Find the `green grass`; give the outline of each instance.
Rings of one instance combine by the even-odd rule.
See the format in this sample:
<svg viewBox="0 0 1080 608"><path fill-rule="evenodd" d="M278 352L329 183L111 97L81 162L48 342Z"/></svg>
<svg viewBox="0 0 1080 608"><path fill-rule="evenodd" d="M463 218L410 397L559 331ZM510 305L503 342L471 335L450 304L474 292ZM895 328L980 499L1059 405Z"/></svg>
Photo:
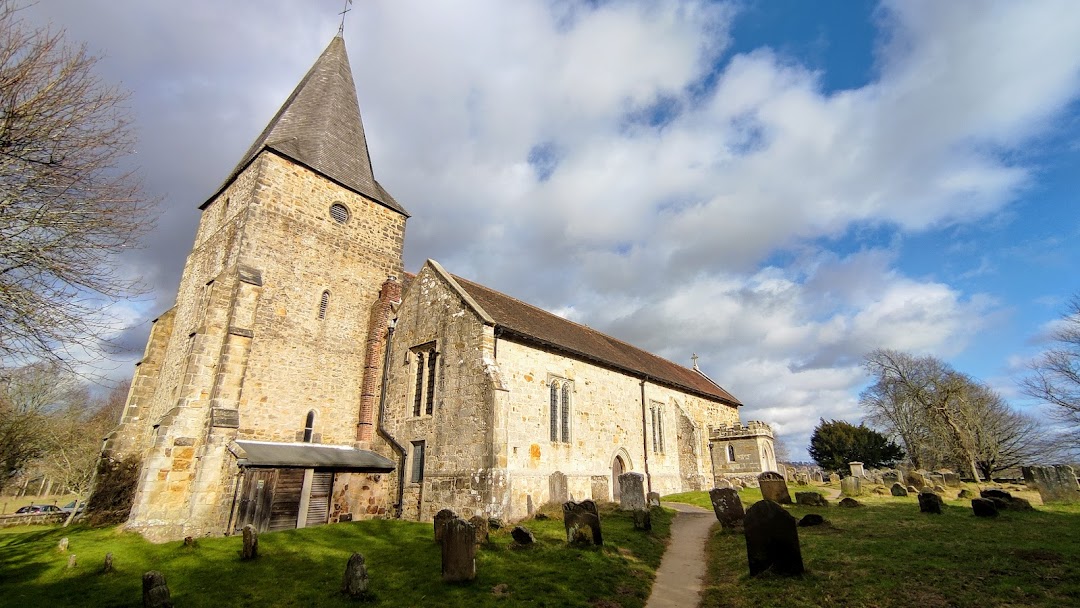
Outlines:
<svg viewBox="0 0 1080 608"><path fill-rule="evenodd" d="M490 544L477 551L477 580L463 584L442 584L440 549L434 542L431 523L375 520L264 534L259 537L260 558L246 563L238 559L242 542L239 537L198 539L194 548L175 542L156 545L116 528L56 527L12 528L0 530L0 606L141 606L141 573L154 568L165 573L176 606L355 606L339 592L345 565L353 550L365 554L374 599L367 606L602 606L643 607L668 538L671 511L653 510L653 532L634 531L630 516L603 504L601 514L605 544L602 548L571 548L566 545L561 517L523 522L537 537L537 546L528 550L511 550L509 528L492 532ZM66 570L68 556L57 551L58 540L69 537L69 552L77 555L78 567ZM115 574L100 573L106 551L114 553ZM509 596L496 596L491 589L505 583Z"/></svg>
<svg viewBox="0 0 1080 608"><path fill-rule="evenodd" d="M1043 607L1080 606L1080 505L1058 506L1035 505L1036 512L1006 512L996 519L974 518L968 501L946 501L942 516L919 513L917 497L859 496L862 508L840 509L833 500L828 508L786 507L797 519L810 512L821 513L829 522L824 526L799 528L802 557L807 571L802 577L787 578L768 575L749 578L744 535L715 527L707 546L708 569L702 607L832 606L839 607L945 607L1030 606ZM709 507L707 493L699 492L664 498ZM745 506L760 499L760 492L741 491ZM829 488L817 489L827 495Z"/></svg>

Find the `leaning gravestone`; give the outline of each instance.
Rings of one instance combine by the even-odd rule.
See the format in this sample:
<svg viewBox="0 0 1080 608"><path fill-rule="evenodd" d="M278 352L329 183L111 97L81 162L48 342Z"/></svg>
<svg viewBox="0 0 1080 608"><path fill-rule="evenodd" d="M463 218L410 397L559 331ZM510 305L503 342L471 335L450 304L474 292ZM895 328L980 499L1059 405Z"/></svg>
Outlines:
<svg viewBox="0 0 1080 608"><path fill-rule="evenodd" d="M476 531L473 525L461 518L456 518L446 523L441 544L442 566L442 577L444 582L454 582L472 580L476 577L475 555L476 551Z"/></svg>
<svg viewBox="0 0 1080 608"><path fill-rule="evenodd" d="M570 501L563 504L564 526L568 544L592 544L598 546L603 545L600 519L595 503L589 499L578 503ZM587 527L592 534L584 534Z"/></svg>
<svg viewBox="0 0 1080 608"><path fill-rule="evenodd" d="M620 485L620 510L632 510L646 509L645 494L643 484L644 476L639 473L624 473L617 478Z"/></svg>
<svg viewBox="0 0 1080 608"><path fill-rule="evenodd" d="M723 528L732 529L742 525L745 514L744 508L737 491L730 488L713 488L709 493L715 515Z"/></svg>
<svg viewBox="0 0 1080 608"><path fill-rule="evenodd" d="M980 517L997 517L999 512L993 500L981 498L976 498L971 500L971 505L975 516Z"/></svg>
<svg viewBox="0 0 1080 608"><path fill-rule="evenodd" d="M824 517L819 514L810 513L806 515L798 521L798 527L809 527L821 525L825 523Z"/></svg>
<svg viewBox="0 0 1080 608"><path fill-rule="evenodd" d="M863 506L863 504L853 498L849 497L845 497L838 502L838 506L842 508L855 508Z"/></svg>
<svg viewBox="0 0 1080 608"><path fill-rule="evenodd" d="M1044 504L1057 503L1073 503L1080 502L1080 489L1074 469L1067 465L1058 465L1056 466L1030 466L1022 467L1022 473L1026 483L1036 487Z"/></svg>
<svg viewBox="0 0 1080 608"><path fill-rule="evenodd" d="M527 547L533 545L535 542L535 538L531 531L522 526L515 526L511 531L511 535L514 541L514 545L518 547Z"/></svg>
<svg viewBox="0 0 1080 608"><path fill-rule="evenodd" d="M365 563L365 559L361 553L354 552L348 560L343 579L341 591L354 599L360 598L367 594L369 585L369 578Z"/></svg>
<svg viewBox="0 0 1080 608"><path fill-rule="evenodd" d="M433 521L435 542L439 543L443 540L445 526L458 516L450 509L443 509L435 514Z"/></svg>
<svg viewBox="0 0 1080 608"><path fill-rule="evenodd" d="M759 487L763 498L781 504L792 504L787 484L783 476L775 472L764 472L758 476Z"/></svg>
<svg viewBox="0 0 1080 608"><path fill-rule="evenodd" d="M817 492L795 492L795 503L801 506L827 507L828 503L824 496Z"/></svg>
<svg viewBox="0 0 1080 608"><path fill-rule="evenodd" d="M907 485L916 488L916 490L922 490L926 485L926 481L922 474L916 471L909 471L904 478Z"/></svg>
<svg viewBox="0 0 1080 608"><path fill-rule="evenodd" d="M908 493L904 486L897 482L892 484L890 491L892 496L900 497L904 497L908 496Z"/></svg>
<svg viewBox="0 0 1080 608"><path fill-rule="evenodd" d="M750 575L755 576L771 569L775 574L790 575L798 575L804 572L799 543L796 520L777 503L770 500L763 500L754 504L747 510L744 522L744 531L747 548Z"/></svg>
<svg viewBox="0 0 1080 608"><path fill-rule="evenodd" d="M941 510L943 502L940 496L930 491L923 491L919 493L918 497L920 508L920 513L941 514Z"/></svg>
<svg viewBox="0 0 1080 608"><path fill-rule="evenodd" d="M149 571L144 573L142 581L143 597L143 608L173 608L169 590L165 578L164 574L158 571Z"/></svg>
<svg viewBox="0 0 1080 608"><path fill-rule="evenodd" d="M861 481L860 477L851 476L841 479L841 494L848 496L858 496L861 492Z"/></svg>

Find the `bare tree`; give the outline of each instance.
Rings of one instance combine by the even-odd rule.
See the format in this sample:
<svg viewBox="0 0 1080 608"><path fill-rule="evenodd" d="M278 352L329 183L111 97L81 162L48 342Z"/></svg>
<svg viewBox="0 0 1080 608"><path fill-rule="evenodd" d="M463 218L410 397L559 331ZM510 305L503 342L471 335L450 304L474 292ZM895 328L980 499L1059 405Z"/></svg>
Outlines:
<svg viewBox="0 0 1080 608"><path fill-rule="evenodd" d="M68 401L75 388L69 377L54 366L43 362L12 370L0 370L0 447L0 492L8 481L23 471L47 452L46 432L49 422L49 413Z"/></svg>
<svg viewBox="0 0 1080 608"><path fill-rule="evenodd" d="M103 338L117 328L108 306L138 293L138 281L122 276L114 257L135 245L154 221L153 206L143 200L139 179L121 166L121 159L131 151L133 142L123 102L126 94L102 82L93 72L98 59L83 48L65 45L63 33L29 27L19 19L19 11L11 0L0 0L0 361L25 362L36 360L70 361L74 350L101 356Z"/></svg>
<svg viewBox="0 0 1080 608"><path fill-rule="evenodd" d="M1074 439L1074 446L1080 443L1080 294L1072 298L1065 313L1052 333L1053 346L1033 362L1031 373L1020 381L1021 390L1029 396L1051 405L1054 416L1068 426Z"/></svg>

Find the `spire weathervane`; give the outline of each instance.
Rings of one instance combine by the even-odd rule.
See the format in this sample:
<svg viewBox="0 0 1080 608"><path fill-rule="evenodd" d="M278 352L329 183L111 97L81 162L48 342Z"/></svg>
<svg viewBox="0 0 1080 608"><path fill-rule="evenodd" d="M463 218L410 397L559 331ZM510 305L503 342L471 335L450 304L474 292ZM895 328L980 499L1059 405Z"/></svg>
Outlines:
<svg viewBox="0 0 1080 608"><path fill-rule="evenodd" d="M339 37L343 36L344 27L346 15L347 12L351 11L352 0L345 0L344 10L339 13L341 16L341 22L339 28L338 35Z"/></svg>

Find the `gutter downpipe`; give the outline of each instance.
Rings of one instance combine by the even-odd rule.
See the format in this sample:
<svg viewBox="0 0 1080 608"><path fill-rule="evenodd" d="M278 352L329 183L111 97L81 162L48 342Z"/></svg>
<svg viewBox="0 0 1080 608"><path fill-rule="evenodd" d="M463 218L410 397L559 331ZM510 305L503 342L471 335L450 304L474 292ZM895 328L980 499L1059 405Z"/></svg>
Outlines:
<svg viewBox="0 0 1080 608"><path fill-rule="evenodd" d="M648 493L652 493L651 476L648 461L648 431L646 413L646 407L645 388L646 378L642 377L640 383L642 416L644 467Z"/></svg>
<svg viewBox="0 0 1080 608"><path fill-rule="evenodd" d="M391 444L392 448L400 454L400 462L398 468L398 476L396 494L396 502L394 506L394 513L396 520L401 518L403 507L404 479L407 453L404 447L391 436L385 427L385 405L388 386L388 374L390 362L390 348L395 327L396 318L389 323L387 330L379 405L378 422L376 428L377 433Z"/></svg>

